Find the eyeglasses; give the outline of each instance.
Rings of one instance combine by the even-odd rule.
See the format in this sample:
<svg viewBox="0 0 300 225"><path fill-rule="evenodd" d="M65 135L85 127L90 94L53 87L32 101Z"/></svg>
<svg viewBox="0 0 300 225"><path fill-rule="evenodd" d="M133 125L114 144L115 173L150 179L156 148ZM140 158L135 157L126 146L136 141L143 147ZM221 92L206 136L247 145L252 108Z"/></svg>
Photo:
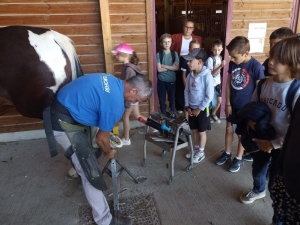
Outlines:
<svg viewBox="0 0 300 225"><path fill-rule="evenodd" d="M172 42L170 41L165 41L161 43L165 44L170 44Z"/></svg>
<svg viewBox="0 0 300 225"><path fill-rule="evenodd" d="M188 30L189 29L194 29L194 27L192 27L184 26L184 28Z"/></svg>

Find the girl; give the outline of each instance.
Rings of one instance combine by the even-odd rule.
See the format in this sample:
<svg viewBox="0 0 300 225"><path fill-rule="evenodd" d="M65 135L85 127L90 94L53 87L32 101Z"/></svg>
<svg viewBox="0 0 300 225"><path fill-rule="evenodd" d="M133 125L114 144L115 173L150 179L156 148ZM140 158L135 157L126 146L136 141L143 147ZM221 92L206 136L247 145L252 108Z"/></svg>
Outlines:
<svg viewBox="0 0 300 225"><path fill-rule="evenodd" d="M139 66L138 67L139 59L136 53L132 48L132 47L124 43L121 43L116 49L111 52L116 55L116 60L117 58L118 62L123 63L122 71L121 74L121 78L122 80L126 80L133 76L138 75L136 74L141 74L141 70ZM122 139L123 145L130 145L131 143L129 134L130 128L130 114L133 113L135 119L137 119L141 117L146 120L148 119L143 116L142 116L139 110L139 106L138 103L133 103L126 101L125 104L125 111L122 118L123 122L123 128L124 132L123 135L124 137Z"/></svg>

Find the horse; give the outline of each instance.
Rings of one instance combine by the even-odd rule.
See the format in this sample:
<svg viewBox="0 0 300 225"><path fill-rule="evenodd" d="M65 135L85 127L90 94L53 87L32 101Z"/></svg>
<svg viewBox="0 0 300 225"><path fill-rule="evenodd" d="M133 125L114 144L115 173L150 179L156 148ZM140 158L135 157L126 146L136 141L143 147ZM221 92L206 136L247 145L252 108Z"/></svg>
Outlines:
<svg viewBox="0 0 300 225"><path fill-rule="evenodd" d="M70 38L53 30L39 27L19 26L9 26L0 29L0 115L3 114L11 108L15 107L20 114L26 117L43 119L43 112L50 104L58 90L76 78L83 75L82 69L74 47Z"/></svg>

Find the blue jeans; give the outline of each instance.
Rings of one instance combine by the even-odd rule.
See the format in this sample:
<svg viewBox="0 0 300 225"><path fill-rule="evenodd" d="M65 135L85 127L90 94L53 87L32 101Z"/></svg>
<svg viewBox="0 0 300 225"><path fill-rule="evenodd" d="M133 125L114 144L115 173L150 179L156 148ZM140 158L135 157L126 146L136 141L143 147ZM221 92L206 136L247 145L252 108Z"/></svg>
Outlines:
<svg viewBox="0 0 300 225"><path fill-rule="evenodd" d="M175 82L168 82L162 81L158 79L157 85L158 99L159 97L160 111L163 113L167 112L166 111L166 95L167 93L168 97L170 111L175 111Z"/></svg>
<svg viewBox="0 0 300 225"><path fill-rule="evenodd" d="M253 180L253 191L256 193L260 193L266 190L266 178L268 170L269 170L269 177L268 190L271 191L271 187L273 183L275 178L278 176L280 168L279 167L281 151L281 149L273 149L270 154L262 151L258 151L258 152L252 154L253 156L252 172ZM282 225L282 222L278 221L275 211L272 219L274 224L277 225ZM269 194L272 200L274 199L273 195Z"/></svg>

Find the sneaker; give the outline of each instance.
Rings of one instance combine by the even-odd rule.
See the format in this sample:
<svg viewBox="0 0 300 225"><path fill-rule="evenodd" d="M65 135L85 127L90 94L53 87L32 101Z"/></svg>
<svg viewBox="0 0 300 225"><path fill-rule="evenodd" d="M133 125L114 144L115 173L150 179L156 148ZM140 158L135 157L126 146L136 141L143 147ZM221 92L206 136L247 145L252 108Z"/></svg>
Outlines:
<svg viewBox="0 0 300 225"><path fill-rule="evenodd" d="M176 115L174 111L171 111L170 114L170 118L172 119L176 119Z"/></svg>
<svg viewBox="0 0 300 225"><path fill-rule="evenodd" d="M178 110L177 113L179 114L183 114L183 111L182 110Z"/></svg>
<svg viewBox="0 0 300 225"><path fill-rule="evenodd" d="M221 123L221 121L216 115L212 115L211 113L211 117L213 120L214 121L217 123Z"/></svg>
<svg viewBox="0 0 300 225"><path fill-rule="evenodd" d="M191 152L188 153L184 156L188 159L192 158L191 157ZM199 149L196 149L194 146L194 155L196 151L199 151Z"/></svg>
<svg viewBox="0 0 300 225"><path fill-rule="evenodd" d="M132 225L134 221L132 219L126 218L120 218L112 217L112 219L109 225Z"/></svg>
<svg viewBox="0 0 300 225"><path fill-rule="evenodd" d="M252 162L253 160L253 158L251 154L246 154L248 155L245 155L242 157L244 161Z"/></svg>
<svg viewBox="0 0 300 225"><path fill-rule="evenodd" d="M230 165L228 169L230 172L235 172L239 171L242 164L243 164L243 160L242 159L238 159L235 157Z"/></svg>
<svg viewBox="0 0 300 225"><path fill-rule="evenodd" d="M203 151L196 151L194 154L193 159L193 163L199 163L203 160L205 159L205 155Z"/></svg>
<svg viewBox="0 0 300 225"><path fill-rule="evenodd" d="M215 164L218 165L223 165L226 161L231 160L231 151L228 155L225 150L221 155L221 156L216 159Z"/></svg>
<svg viewBox="0 0 300 225"><path fill-rule="evenodd" d="M210 122L211 124L214 123L214 120L210 118Z"/></svg>
<svg viewBox="0 0 300 225"><path fill-rule="evenodd" d="M131 143L130 139L128 140L127 140L124 138L121 139L123 143L123 145L131 145Z"/></svg>
<svg viewBox="0 0 300 225"><path fill-rule="evenodd" d="M252 189L251 191L247 193L242 195L240 198L241 202L245 204L249 204L254 202L254 201L258 199L263 198L266 196L266 192L265 191L261 193L258 193L258 194L254 192L253 191Z"/></svg>

